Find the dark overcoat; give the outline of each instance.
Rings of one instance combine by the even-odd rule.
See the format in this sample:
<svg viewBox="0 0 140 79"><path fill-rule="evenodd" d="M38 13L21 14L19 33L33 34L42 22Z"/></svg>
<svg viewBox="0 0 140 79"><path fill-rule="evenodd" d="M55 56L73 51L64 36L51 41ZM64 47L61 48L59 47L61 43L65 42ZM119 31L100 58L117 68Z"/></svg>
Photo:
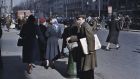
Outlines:
<svg viewBox="0 0 140 79"><path fill-rule="evenodd" d="M30 22L29 22L25 24L24 24L22 29L20 33L20 37L24 38L23 39L23 44L24 42L23 46L23 50L22 57L24 63L32 63L40 59L39 56L40 58L39 54L39 50L38 39L36 38L40 37L39 27L34 23Z"/></svg>
<svg viewBox="0 0 140 79"><path fill-rule="evenodd" d="M112 20L110 23L109 28L109 32L106 42L113 43L114 44L118 44L119 30L120 32L119 26L120 28L119 23L117 20Z"/></svg>
<svg viewBox="0 0 140 79"><path fill-rule="evenodd" d="M72 35L70 41L73 42L77 41L78 43L78 47L76 51L73 53L76 53L77 56L76 57L77 60L75 61L77 61L78 69L80 69L80 71L86 71L93 70L95 68L96 64L96 55L95 46L95 42L93 34L92 28L88 23L84 22L81 26L81 28L78 28L78 31L76 36L73 35L73 37ZM84 54L82 48L81 43L80 45L80 40L78 39L86 37L87 41L88 49L89 52L94 52L87 55Z"/></svg>
<svg viewBox="0 0 140 79"><path fill-rule="evenodd" d="M46 59L51 61L55 59L59 52L58 41L58 40L61 36L61 27L58 26L58 28L56 30L55 27L56 26L50 25L47 27L46 34L47 39L46 52Z"/></svg>
<svg viewBox="0 0 140 79"><path fill-rule="evenodd" d="M45 58L46 54L46 48L47 36L46 38L45 33L47 29L45 25L41 24L39 26L43 39L44 37L44 42L41 42L43 41L39 39L38 41L39 43L40 55L42 61L43 61L47 58Z"/></svg>

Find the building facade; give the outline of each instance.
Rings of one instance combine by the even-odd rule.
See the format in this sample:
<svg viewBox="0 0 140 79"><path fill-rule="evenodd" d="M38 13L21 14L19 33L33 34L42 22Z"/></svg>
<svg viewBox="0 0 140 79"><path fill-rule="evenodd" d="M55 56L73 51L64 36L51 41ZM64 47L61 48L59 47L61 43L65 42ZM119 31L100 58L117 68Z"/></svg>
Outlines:
<svg viewBox="0 0 140 79"><path fill-rule="evenodd" d="M102 14L107 14L107 7L109 3L109 0L32 0L35 1L34 4L29 4L29 9L30 7L32 11L33 8L35 11L35 12L39 12L43 13L43 15L51 16L53 15L58 16L71 17L76 16L80 14L90 15L99 16L104 15ZM30 0L26 0L28 1Z"/></svg>
<svg viewBox="0 0 140 79"><path fill-rule="evenodd" d="M92 15L94 14L95 16L95 14L99 16L101 13L106 12L107 12L107 8L109 1L110 0L48 0L48 4L50 4L46 7L50 7L48 9L48 13L51 15L66 16L66 17L69 16L75 16L81 14Z"/></svg>
<svg viewBox="0 0 140 79"><path fill-rule="evenodd" d="M8 12L6 12L6 8L7 8L5 0L0 0L0 16L6 16L4 15Z"/></svg>
<svg viewBox="0 0 140 79"><path fill-rule="evenodd" d="M123 13L121 14L135 15L139 15L140 11L140 0L110 0L109 4L112 6L114 12Z"/></svg>

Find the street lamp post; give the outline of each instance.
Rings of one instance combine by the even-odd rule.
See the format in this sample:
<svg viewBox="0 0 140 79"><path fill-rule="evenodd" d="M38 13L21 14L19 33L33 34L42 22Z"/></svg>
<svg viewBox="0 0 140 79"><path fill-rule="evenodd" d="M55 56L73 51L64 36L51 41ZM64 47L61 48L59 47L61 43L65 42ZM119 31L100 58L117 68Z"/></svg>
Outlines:
<svg viewBox="0 0 140 79"><path fill-rule="evenodd" d="M50 18L52 15L52 10L50 6Z"/></svg>
<svg viewBox="0 0 140 79"><path fill-rule="evenodd" d="M66 18L67 16L67 4L66 6Z"/></svg>
<svg viewBox="0 0 140 79"><path fill-rule="evenodd" d="M33 7L32 5L33 9L32 7L33 11L33 15L37 14L36 13L36 10L35 3L36 5L35 0L33 0Z"/></svg>
<svg viewBox="0 0 140 79"><path fill-rule="evenodd" d="M83 12L83 8L84 4L83 6L83 0L81 0L81 4L82 14Z"/></svg>
<svg viewBox="0 0 140 79"><path fill-rule="evenodd" d="M127 14L128 3L127 2L129 1L125 0L125 4L126 12Z"/></svg>
<svg viewBox="0 0 140 79"><path fill-rule="evenodd" d="M68 0L66 0L65 3L65 8L66 6L65 11L65 17L69 16L68 15Z"/></svg>
<svg viewBox="0 0 140 79"><path fill-rule="evenodd" d="M101 2L102 1L98 0L98 15L100 19L101 9L100 11L101 7ZM95 2L97 0L92 0L92 2Z"/></svg>
<svg viewBox="0 0 140 79"><path fill-rule="evenodd" d="M100 0L98 0L98 4L99 8L98 6L99 14L99 19L100 17L100 8L101 8L100 4Z"/></svg>
<svg viewBox="0 0 140 79"><path fill-rule="evenodd" d="M11 16L12 18L13 10L13 0L11 0Z"/></svg>
<svg viewBox="0 0 140 79"><path fill-rule="evenodd" d="M87 0L86 6L87 12L86 10L86 15L88 15L89 9L89 2Z"/></svg>

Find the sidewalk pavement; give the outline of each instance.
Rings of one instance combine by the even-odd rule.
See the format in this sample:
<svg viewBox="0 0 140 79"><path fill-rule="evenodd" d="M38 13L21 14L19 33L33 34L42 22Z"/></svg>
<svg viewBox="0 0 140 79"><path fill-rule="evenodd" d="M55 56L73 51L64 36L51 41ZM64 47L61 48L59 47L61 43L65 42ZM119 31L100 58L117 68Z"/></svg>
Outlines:
<svg viewBox="0 0 140 79"><path fill-rule="evenodd" d="M27 74L25 70L25 64L22 63L22 57L21 59L22 51L22 47L17 47L16 45L18 37L18 35L16 35L20 32L14 29L11 29L10 32L8 32L3 30L2 45L2 54L3 64L3 68L0 73L0 79L10 79L8 78L13 79L79 79L77 78L67 78L67 76L66 72L68 63L68 59L67 57L62 59L60 59L55 62L56 68L57 69L52 69L50 68L46 69L43 67L38 64L40 63L37 63L36 67L33 69L32 74ZM100 74L96 73L96 70L95 72L95 79L104 79Z"/></svg>

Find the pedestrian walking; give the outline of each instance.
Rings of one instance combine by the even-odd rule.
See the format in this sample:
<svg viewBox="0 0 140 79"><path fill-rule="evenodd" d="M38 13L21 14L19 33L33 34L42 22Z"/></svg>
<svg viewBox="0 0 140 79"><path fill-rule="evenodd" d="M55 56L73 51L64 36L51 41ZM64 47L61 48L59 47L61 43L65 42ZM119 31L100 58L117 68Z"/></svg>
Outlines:
<svg viewBox="0 0 140 79"><path fill-rule="evenodd" d="M125 21L125 17L124 19L123 15L119 14L118 17L119 22L120 30L123 30Z"/></svg>
<svg viewBox="0 0 140 79"><path fill-rule="evenodd" d="M82 79L94 79L94 69L96 66L96 60L95 51L96 53L95 48L95 41L94 39L92 27L86 22L85 21L85 16L83 15L78 15L80 16L76 17L76 22L78 23L78 27L76 28L78 28L77 33L76 35L73 35L67 38L67 41L70 42L76 42L78 43L78 47L77 47L75 52L74 53L78 55L76 55L77 67L77 73L79 78ZM85 38L86 36L88 48L89 54L84 54L82 48L81 43L80 45L80 40L81 38Z"/></svg>
<svg viewBox="0 0 140 79"><path fill-rule="evenodd" d="M109 32L108 36L106 40L107 43L108 41L107 47L106 45L106 50L109 51L110 49L110 47L111 43L116 45L116 49L120 48L120 46L118 40L120 29L119 21L118 20L116 16L114 15L112 15L111 20L109 24Z"/></svg>
<svg viewBox="0 0 140 79"><path fill-rule="evenodd" d="M40 56L41 60L41 64L42 66L46 66L46 57L45 59L46 53L46 47L47 37L45 35L46 29L47 31L46 23L46 19L43 17L39 19L39 23L40 23L39 27L42 35L44 39L45 39L43 43L42 42L41 40L38 40L39 42Z"/></svg>
<svg viewBox="0 0 140 79"><path fill-rule="evenodd" d="M0 19L0 70L2 67L2 62L1 49L1 42L2 30L1 25L2 21Z"/></svg>
<svg viewBox="0 0 140 79"><path fill-rule="evenodd" d="M21 21L24 20L20 17L18 17L16 21L17 21L16 28L16 29L21 30L22 26L23 26L23 22Z"/></svg>
<svg viewBox="0 0 140 79"><path fill-rule="evenodd" d="M59 46L59 51L58 58L63 58L65 54L66 53L62 52L63 46L63 39L62 35L64 32L64 28L65 28L64 24L58 24L59 27L61 31L61 36L58 40L59 43L58 48Z"/></svg>
<svg viewBox="0 0 140 79"><path fill-rule="evenodd" d="M47 28L46 34L47 40L46 54L47 64L48 62L50 63L46 65L48 66L47 67L49 66L53 68L55 68L55 67L54 63L57 58L58 58L58 54L60 53L59 50L58 44L58 40L61 36L61 29L59 25L58 24L57 20L55 18L51 18L50 21L50 22Z"/></svg>
<svg viewBox="0 0 140 79"><path fill-rule="evenodd" d="M12 18L9 14L6 18L6 24L7 30L9 33L11 22L12 24Z"/></svg>
<svg viewBox="0 0 140 79"><path fill-rule="evenodd" d="M61 58L66 57L66 53L64 53L64 49L65 49L67 45L66 38L68 38L70 35L70 28L72 27L65 25L64 31L62 35L63 42L62 47L61 54Z"/></svg>
<svg viewBox="0 0 140 79"><path fill-rule="evenodd" d="M39 61L40 60L39 56L40 58L39 53L38 37L40 39L42 39L41 34L39 33L41 33L38 26L37 26L35 22L36 20L34 16L32 15L30 15L28 19L27 20L27 21L23 26L20 32L20 36L23 40L23 44L22 59L23 63L27 63L27 73L31 74L32 69L33 67L33 63L35 63L35 61Z"/></svg>
<svg viewBox="0 0 140 79"><path fill-rule="evenodd" d="M92 27L93 30L97 30L97 25L98 21L97 23L97 19L98 18L94 17L87 23Z"/></svg>
<svg viewBox="0 0 140 79"><path fill-rule="evenodd" d="M130 26L132 22L130 17L128 16L130 15L126 15L125 20L126 29L129 30L130 28Z"/></svg>
<svg viewBox="0 0 140 79"><path fill-rule="evenodd" d="M0 17L0 39L2 36L2 21Z"/></svg>

